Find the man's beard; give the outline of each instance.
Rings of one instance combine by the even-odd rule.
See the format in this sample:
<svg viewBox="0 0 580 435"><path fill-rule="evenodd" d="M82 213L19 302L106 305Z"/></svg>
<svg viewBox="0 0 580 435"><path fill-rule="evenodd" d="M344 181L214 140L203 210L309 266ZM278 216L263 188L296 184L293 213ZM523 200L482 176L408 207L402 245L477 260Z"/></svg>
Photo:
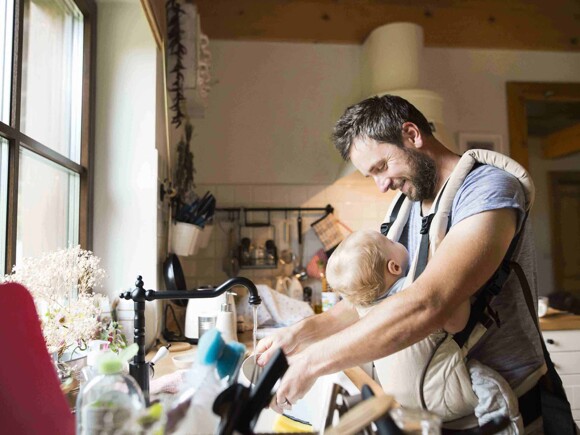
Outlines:
<svg viewBox="0 0 580 435"><path fill-rule="evenodd" d="M435 188L437 173L435 161L428 156L414 149L408 148L402 148L406 153L408 162L411 170L411 176L409 180L413 187L407 196L413 201L420 201L435 198Z"/></svg>

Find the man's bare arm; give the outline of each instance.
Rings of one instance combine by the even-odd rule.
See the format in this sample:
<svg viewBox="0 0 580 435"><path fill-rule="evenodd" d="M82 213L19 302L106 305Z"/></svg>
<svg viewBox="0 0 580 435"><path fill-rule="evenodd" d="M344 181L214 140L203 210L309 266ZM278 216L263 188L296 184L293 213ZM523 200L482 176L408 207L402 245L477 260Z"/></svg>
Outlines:
<svg viewBox="0 0 580 435"><path fill-rule="evenodd" d="M407 289L384 300L362 319L351 326L319 342L315 350L311 347L291 357L291 365L277 394L280 404L286 398L292 402L302 397L308 390L316 377L384 357L411 345L443 326L455 309L472 295L490 278L501 262L515 233L516 223L516 210L502 209L481 213L468 218L453 227L443 241L421 276Z"/></svg>
<svg viewBox="0 0 580 435"><path fill-rule="evenodd" d="M281 347L287 356L291 355L304 349L312 343L327 337L344 329L356 322L359 318L355 308L351 305L342 300L331 309L319 315L309 317L289 327L284 328L275 334L262 339L257 346L256 353L263 353L258 362L261 365L265 365L269 360L277 348Z"/></svg>

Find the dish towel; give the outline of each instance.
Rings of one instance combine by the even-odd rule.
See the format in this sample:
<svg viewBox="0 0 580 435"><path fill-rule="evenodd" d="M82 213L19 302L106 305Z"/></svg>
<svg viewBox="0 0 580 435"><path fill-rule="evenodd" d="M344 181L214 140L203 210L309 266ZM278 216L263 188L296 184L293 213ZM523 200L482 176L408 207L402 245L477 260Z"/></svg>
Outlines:
<svg viewBox="0 0 580 435"><path fill-rule="evenodd" d="M283 294L278 292L266 285L256 285L257 289L262 302L258 310L258 326L288 326L314 314L313 309L308 303L291 298ZM252 315L252 309L248 301L248 296L244 296L238 301L237 308L238 319L243 318L245 330L251 329L253 324Z"/></svg>

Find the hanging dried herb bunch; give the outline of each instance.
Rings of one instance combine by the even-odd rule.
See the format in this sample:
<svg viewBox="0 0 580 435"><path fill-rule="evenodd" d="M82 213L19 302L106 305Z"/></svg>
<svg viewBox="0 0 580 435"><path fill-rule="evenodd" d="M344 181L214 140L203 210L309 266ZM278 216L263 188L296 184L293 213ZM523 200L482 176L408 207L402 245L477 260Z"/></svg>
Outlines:
<svg viewBox="0 0 580 435"><path fill-rule="evenodd" d="M181 27L181 17L185 12L177 0L167 0L166 4L167 20L167 45L168 55L174 58L175 62L168 74L170 77L171 83L168 90L171 94L172 103L169 109L174 113L170 122L178 128L181 124L185 116L181 108L181 104L185 99L184 91L183 87L184 83L184 69L183 58L187 51L185 46L182 41L183 31Z"/></svg>
<svg viewBox="0 0 580 435"><path fill-rule="evenodd" d="M177 145L177 165L175 175L175 186L177 193L177 198L181 203L185 203L189 200L188 196L192 193L195 187L194 180L195 169L194 166L194 156L190 148L193 131L193 126L188 120L185 125L185 136L183 136Z"/></svg>

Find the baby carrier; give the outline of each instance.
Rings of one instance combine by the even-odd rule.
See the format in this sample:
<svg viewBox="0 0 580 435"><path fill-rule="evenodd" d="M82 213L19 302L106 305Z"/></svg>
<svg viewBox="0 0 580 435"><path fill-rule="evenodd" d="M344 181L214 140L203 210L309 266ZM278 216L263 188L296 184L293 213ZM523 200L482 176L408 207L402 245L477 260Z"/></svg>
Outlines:
<svg viewBox="0 0 580 435"><path fill-rule="evenodd" d="M385 391L393 395L402 406L426 409L440 416L444 422L453 422L447 426L460 429L479 425L473 412L479 401L473 391L471 374L467 364L469 352L498 318L489 303L499 293L513 266L511 259L523 229L523 223L497 271L471 301L471 312L469 320L464 330L456 334L438 331L409 347L375 362L376 373ZM477 163L495 166L515 176L524 189L526 218L534 200L534 189L533 182L524 168L516 162L501 154L485 150L469 150L461 158L453 172L436 197L430 212L422 221L421 238L419 249L411 264L405 287L419 277L451 226L450 213L455 196L467 176ZM398 241L409 218L412 202L401 192L393 201L380 231L392 240ZM545 363L527 378L525 382L515 391L521 396L534 388L547 369ZM508 389L508 396L515 397L506 381L490 368L487 373L491 372L501 378L496 384L502 395ZM529 286L526 299L531 314L537 322ZM523 420L526 424L543 414L540 409ZM521 267L517 277L525 280ZM544 351L550 369L549 355ZM482 366L476 366L472 372L480 370ZM517 414L517 399L514 407Z"/></svg>

